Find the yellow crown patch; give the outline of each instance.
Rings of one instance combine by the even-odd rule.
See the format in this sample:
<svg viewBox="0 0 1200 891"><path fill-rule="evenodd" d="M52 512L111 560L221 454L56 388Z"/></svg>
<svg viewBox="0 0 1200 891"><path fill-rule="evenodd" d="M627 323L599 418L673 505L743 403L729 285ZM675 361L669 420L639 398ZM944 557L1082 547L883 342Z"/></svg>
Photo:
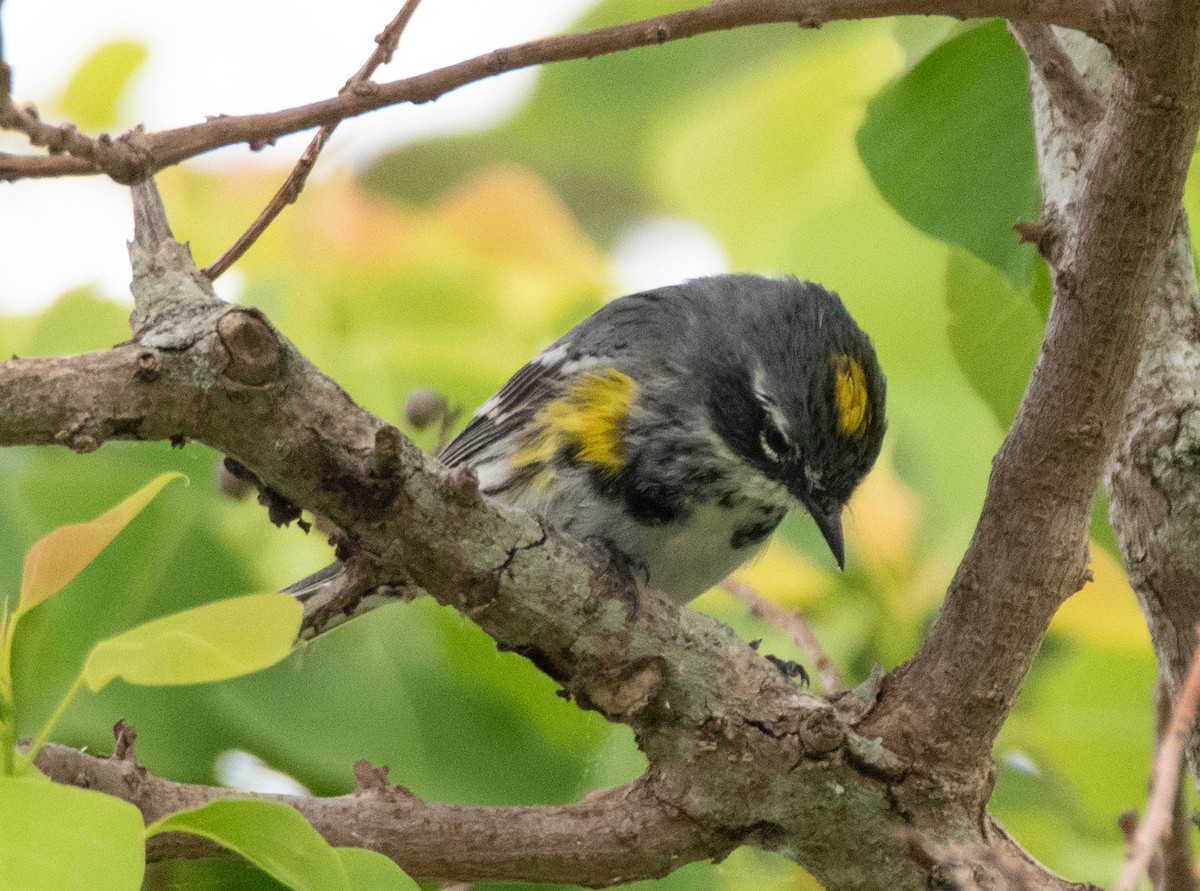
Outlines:
<svg viewBox="0 0 1200 891"><path fill-rule="evenodd" d="M513 455L512 464L516 466L550 463L559 452L570 449L576 459L597 466L613 476L624 468L624 438L625 426L636 391L636 384L630 377L612 368L584 374L580 380L568 387L564 395L546 404L539 413L537 426L539 430L537 437Z"/></svg>
<svg viewBox="0 0 1200 891"><path fill-rule="evenodd" d="M863 369L859 362L848 356L835 353L833 360L835 366L834 387L834 404L838 420L838 432L844 435L858 437L864 435L869 419L869 398Z"/></svg>

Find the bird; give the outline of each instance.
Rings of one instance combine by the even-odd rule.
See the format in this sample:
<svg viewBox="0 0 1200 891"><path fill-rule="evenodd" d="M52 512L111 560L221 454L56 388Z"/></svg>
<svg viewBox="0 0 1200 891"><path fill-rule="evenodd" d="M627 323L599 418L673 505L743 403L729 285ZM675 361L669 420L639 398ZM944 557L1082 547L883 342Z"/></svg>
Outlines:
<svg viewBox="0 0 1200 891"><path fill-rule="evenodd" d="M449 468L471 468L483 496L534 513L560 532L581 541L598 541L644 574L645 582L680 603L689 602L756 555L790 509L804 509L815 523L839 568L845 567L842 509L879 455L885 430L886 383L870 339L851 317L838 295L813 281L741 273L702 277L617 298L601 306L532 358L480 407L438 457ZM329 577L332 567L289 588L301 592L306 582Z"/></svg>

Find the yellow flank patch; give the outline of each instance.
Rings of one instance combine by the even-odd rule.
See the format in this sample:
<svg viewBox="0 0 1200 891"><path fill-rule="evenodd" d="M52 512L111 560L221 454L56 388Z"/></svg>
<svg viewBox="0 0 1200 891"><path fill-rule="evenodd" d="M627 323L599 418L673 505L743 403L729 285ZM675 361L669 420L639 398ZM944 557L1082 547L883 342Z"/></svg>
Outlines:
<svg viewBox="0 0 1200 891"><path fill-rule="evenodd" d="M552 461L557 450L557 442L551 431L541 425L535 437L528 443L514 452L510 460L513 467L525 467L533 465L543 465Z"/></svg>
<svg viewBox="0 0 1200 891"><path fill-rule="evenodd" d="M625 426L636 391L636 384L631 378L615 369L610 368L584 374L580 380L570 386L562 396L550 402L540 411L537 419L539 434L535 439L513 455L512 462L515 467L550 463L559 452L570 451L576 460L594 465L613 475L621 471L624 465L624 440Z"/></svg>
<svg viewBox="0 0 1200 891"><path fill-rule="evenodd" d="M864 372L860 364L854 358L836 353L833 358L835 364L834 403L838 421L838 432L844 435L859 436L864 434L869 418L869 401Z"/></svg>

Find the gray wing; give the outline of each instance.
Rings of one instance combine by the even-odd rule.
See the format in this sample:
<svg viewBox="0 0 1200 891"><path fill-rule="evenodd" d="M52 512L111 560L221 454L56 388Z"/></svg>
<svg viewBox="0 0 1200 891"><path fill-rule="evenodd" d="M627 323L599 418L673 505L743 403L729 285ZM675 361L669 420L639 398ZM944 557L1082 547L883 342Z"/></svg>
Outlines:
<svg viewBox="0 0 1200 891"><path fill-rule="evenodd" d="M461 432L437 456L447 467L472 466L480 472L480 488L487 495L499 495L528 481L528 473L516 475L508 465L508 457L521 446L534 416L581 372L605 363L604 358L625 353L633 343L655 343L659 348L682 337L681 330L692 320L688 305L701 292L669 288L622 297L600 308L519 370L495 394L481 405ZM340 562L283 589L305 601L340 578L345 569ZM676 312L664 315L659 311L664 302L677 301Z"/></svg>
<svg viewBox="0 0 1200 891"><path fill-rule="evenodd" d="M561 394L566 386L581 373L602 363L598 357L583 354L575 348L573 340L567 335L516 372L496 394L483 403L463 430L438 456L448 467L470 466L478 473L480 491L489 496L502 496L505 492L520 493L538 472L538 466L514 468L509 461L514 452L530 443L537 415L545 405Z"/></svg>
<svg viewBox="0 0 1200 891"><path fill-rule="evenodd" d="M664 325L661 306L680 289L661 289L622 297L603 306L516 372L502 388L479 408L463 430L438 456L446 466L474 466L515 450L523 433L538 411L562 391L564 385L583 371L607 363L604 359L628 353L632 344L638 344L644 352L647 341L656 344L655 353L660 352L663 344L678 336L680 327L691 317L684 304L668 317L672 324Z"/></svg>
<svg viewBox="0 0 1200 891"><path fill-rule="evenodd" d="M437 456L448 467L472 465L520 435L543 405L554 397L561 389L563 367L568 360L566 348L556 345L521 367L501 388L497 393L482 404L465 427Z"/></svg>

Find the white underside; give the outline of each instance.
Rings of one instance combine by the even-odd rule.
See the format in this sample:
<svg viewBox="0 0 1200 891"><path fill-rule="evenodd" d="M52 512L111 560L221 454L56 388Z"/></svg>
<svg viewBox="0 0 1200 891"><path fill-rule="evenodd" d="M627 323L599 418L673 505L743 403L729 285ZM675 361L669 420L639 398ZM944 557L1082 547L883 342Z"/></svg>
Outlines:
<svg viewBox="0 0 1200 891"><path fill-rule="evenodd" d="M685 522L647 525L636 522L625 515L619 503L597 496L590 490L578 485L562 486L561 481L550 498L540 498L529 492L509 501L517 506L539 513L548 523L580 540L595 538L610 542L619 550L643 564L648 572L650 585L682 603L688 602L718 583L759 551L764 542L757 542L735 550L730 544L736 530L763 520L761 512L748 506L741 509L720 508L713 504L699 505Z"/></svg>
<svg viewBox="0 0 1200 891"><path fill-rule="evenodd" d="M638 527L635 534L615 543L623 552L639 555L648 568L650 584L682 603L690 601L719 582L759 552L765 542L758 542L735 550L729 545L736 530L761 518L758 513L722 511L713 505L705 505L695 510L690 522L685 525L672 524L656 527Z"/></svg>

